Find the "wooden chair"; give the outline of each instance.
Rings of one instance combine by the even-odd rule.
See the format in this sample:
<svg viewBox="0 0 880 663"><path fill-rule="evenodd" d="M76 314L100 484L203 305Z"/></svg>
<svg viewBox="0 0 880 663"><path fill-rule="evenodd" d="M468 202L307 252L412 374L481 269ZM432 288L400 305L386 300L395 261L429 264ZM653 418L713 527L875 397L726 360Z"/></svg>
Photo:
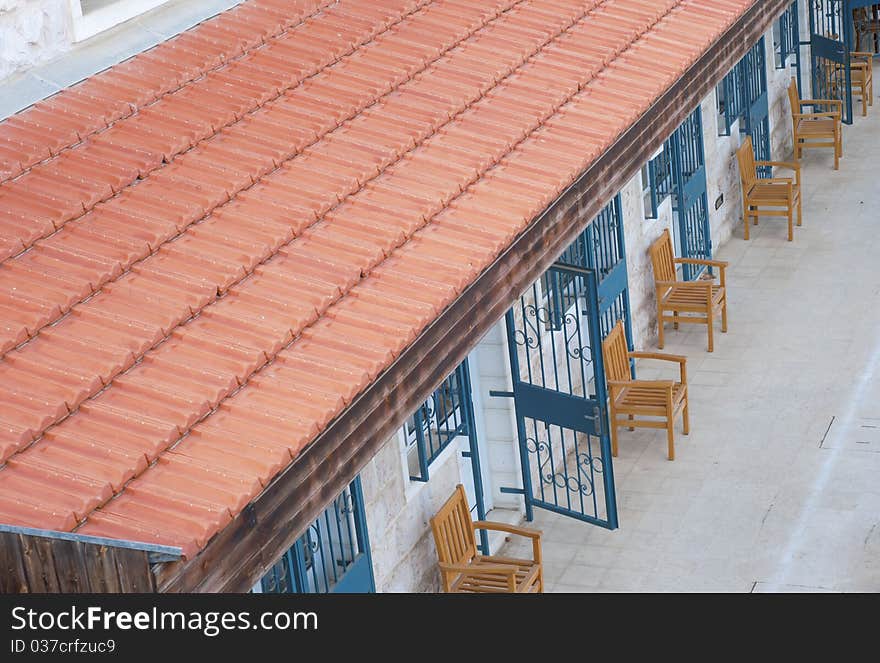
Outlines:
<svg viewBox="0 0 880 663"><path fill-rule="evenodd" d="M443 590L447 592L480 593L542 593L544 589L540 531L506 524L483 521L472 521L463 485L459 484L453 494L430 521L438 554ZM533 560L526 560L495 556L485 556L477 553L475 533L478 529L496 530L531 538L533 545Z"/></svg>
<svg viewBox="0 0 880 663"><path fill-rule="evenodd" d="M842 127L841 123L842 103L839 99L812 99L800 100L796 80L792 77L788 90L792 116L793 138L796 159L801 160L804 148L820 148L829 147L834 149L834 166L835 170L839 169L839 160L843 156L842 143ZM814 112L806 113L802 112L803 106L813 106ZM818 108L836 108L836 110L817 112Z"/></svg>
<svg viewBox="0 0 880 663"><path fill-rule="evenodd" d="M862 116L866 116L868 106L873 104L873 53L858 51L850 52L850 87L854 97L859 95L862 105ZM831 96L842 96L842 83L845 79L844 66L840 64L827 63L825 67L825 74L827 89Z"/></svg>
<svg viewBox="0 0 880 663"><path fill-rule="evenodd" d="M850 68L851 74L851 85L854 97L857 93L860 97L862 105L862 117L867 116L868 106L873 106L873 53L857 51L851 53L851 64Z"/></svg>
<svg viewBox="0 0 880 663"><path fill-rule="evenodd" d="M796 162L755 161L751 136L747 136L737 152L743 196L744 238L749 240L749 228L751 219L757 226L759 216L788 217L788 240L793 241L793 216L797 213L797 225L801 227L802 223L801 166ZM795 178L775 177L761 180L756 173L759 166L788 168L795 172Z"/></svg>
<svg viewBox="0 0 880 663"><path fill-rule="evenodd" d="M668 459L673 461L675 457L673 425L676 419L681 415L684 435L689 434L689 422L686 365L686 357L662 353L640 352L629 352L622 322L618 321L617 325L602 343L603 359L609 393L612 455L618 456L618 428L626 427L632 430L636 427L667 429ZM653 359L677 362L680 368L680 382L669 380L636 380L631 378L630 363L631 358Z"/></svg>
<svg viewBox="0 0 880 663"><path fill-rule="evenodd" d="M869 46L876 46L880 32L880 19L878 19L877 4L872 8L866 7L853 10L853 14L856 52L862 51L861 45L863 35L870 35L868 42Z"/></svg>
<svg viewBox="0 0 880 663"><path fill-rule="evenodd" d="M680 323L706 324L708 328L708 352L714 352L714 319L721 317L723 333L727 331L726 269L728 263L723 261L681 258L674 257L669 231L667 228L651 246L649 251L653 268L659 332L658 346L664 348L664 324L671 321L677 330ZM678 281L675 268L676 264L706 265L720 268L720 284L716 285L713 280Z"/></svg>

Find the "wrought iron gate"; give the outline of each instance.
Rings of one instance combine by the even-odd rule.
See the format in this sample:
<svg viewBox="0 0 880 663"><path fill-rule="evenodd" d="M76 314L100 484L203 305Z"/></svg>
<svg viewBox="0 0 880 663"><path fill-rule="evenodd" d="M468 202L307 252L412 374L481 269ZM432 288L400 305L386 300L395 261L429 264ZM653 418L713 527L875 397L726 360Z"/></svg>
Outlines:
<svg viewBox="0 0 880 663"><path fill-rule="evenodd" d="M671 153L674 188L673 208L678 226L681 256L687 258L710 259L712 251L708 206L702 115L699 105L695 110L673 134L668 141L665 149ZM703 272L704 266L682 265L683 277L687 280L695 279Z"/></svg>
<svg viewBox="0 0 880 663"><path fill-rule="evenodd" d="M620 318L625 321L626 332L631 338L624 235L619 196L614 199L548 271L525 292L506 317L513 392L498 394L514 397L524 488L503 490L524 494L527 519L532 520L534 508L542 508L611 529L617 528L617 512L606 408L607 397L600 342Z"/></svg>
<svg viewBox="0 0 880 663"><path fill-rule="evenodd" d="M852 38L852 8L869 4L853 0L809 0L809 16L812 86L812 98L825 99L840 99L843 103L843 122L851 125L853 116L850 57Z"/></svg>
<svg viewBox="0 0 880 663"><path fill-rule="evenodd" d="M769 161L771 157L769 114L767 79L765 37L761 38L743 59L742 63L743 71L741 80L743 85L745 106L744 110L745 132L751 136L756 159L762 161ZM761 177L771 177L770 168L760 168Z"/></svg>

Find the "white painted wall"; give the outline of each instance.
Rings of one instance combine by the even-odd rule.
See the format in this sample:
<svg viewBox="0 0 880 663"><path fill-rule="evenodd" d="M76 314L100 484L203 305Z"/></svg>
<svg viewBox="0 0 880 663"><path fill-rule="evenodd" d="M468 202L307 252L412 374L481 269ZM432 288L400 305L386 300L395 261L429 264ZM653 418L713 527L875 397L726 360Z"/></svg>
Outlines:
<svg viewBox="0 0 880 663"><path fill-rule="evenodd" d="M0 80L20 71L50 60L69 49L73 42L72 18L68 0L0 0Z"/></svg>

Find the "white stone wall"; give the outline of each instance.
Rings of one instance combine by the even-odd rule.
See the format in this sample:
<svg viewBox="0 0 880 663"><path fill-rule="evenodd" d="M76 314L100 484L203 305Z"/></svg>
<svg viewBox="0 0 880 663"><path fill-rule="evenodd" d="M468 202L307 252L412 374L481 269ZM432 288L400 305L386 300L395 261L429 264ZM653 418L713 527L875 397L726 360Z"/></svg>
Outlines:
<svg viewBox="0 0 880 663"><path fill-rule="evenodd" d="M376 587L377 592L439 592L439 577L437 571L437 558L429 521L461 481L458 463L458 449L449 448L430 467L430 481L426 483L411 483L404 471L399 438L395 433L361 473L366 515Z"/></svg>
<svg viewBox="0 0 880 663"><path fill-rule="evenodd" d="M514 494L500 492L500 487L522 487L522 478L519 462L516 426L513 399L488 397L489 390L509 391L511 387L510 368L504 319L502 318L480 342L474 352L477 356L478 380L482 397L482 411L485 423L485 444L486 454L482 460L490 481L484 487L495 508L520 509L522 505L522 498Z"/></svg>
<svg viewBox="0 0 880 663"><path fill-rule="evenodd" d="M636 176L621 192L627 247L627 257L634 346L639 347L652 346L656 341L657 325L656 302L653 290L653 272L647 252L650 245L673 222L669 198L661 206L656 220L645 220L640 177ZM742 241L742 204L739 174L735 153L741 142L737 123L732 127L730 136L719 136L719 120L714 90L701 104L706 158L707 190L713 251L717 250L733 237L735 241ZM796 71L793 66L785 69L776 69L773 49L772 32L768 32L765 39L768 80L768 100L771 134L771 155L774 160L790 159L792 152L791 124L787 88L791 77ZM723 203L717 211L714 202L723 194Z"/></svg>
<svg viewBox="0 0 880 663"><path fill-rule="evenodd" d="M0 0L0 81L13 74L49 60L70 48L72 44L72 21L69 0Z"/></svg>

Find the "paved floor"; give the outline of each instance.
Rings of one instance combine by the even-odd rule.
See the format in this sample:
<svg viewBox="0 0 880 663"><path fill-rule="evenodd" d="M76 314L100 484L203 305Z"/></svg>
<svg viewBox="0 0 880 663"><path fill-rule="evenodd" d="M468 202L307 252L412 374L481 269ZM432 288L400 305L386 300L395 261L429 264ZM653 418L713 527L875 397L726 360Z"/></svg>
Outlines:
<svg viewBox="0 0 880 663"><path fill-rule="evenodd" d="M804 159L805 200L803 225L788 244L784 222L765 218L747 243L742 238L742 227L716 256L729 262L730 333L716 335L715 353L705 352L705 328L696 326L677 332L668 329L666 351L688 355L692 426L690 437L677 436L677 460L667 462L664 431L621 431L620 456L615 460L620 528L612 533L539 510L535 525L545 531L546 578L548 591L880 591L880 164L880 106L875 105L868 117L845 129L845 155L839 172L832 171L830 152L809 151ZM661 372L644 365L639 377L661 377Z"/></svg>

